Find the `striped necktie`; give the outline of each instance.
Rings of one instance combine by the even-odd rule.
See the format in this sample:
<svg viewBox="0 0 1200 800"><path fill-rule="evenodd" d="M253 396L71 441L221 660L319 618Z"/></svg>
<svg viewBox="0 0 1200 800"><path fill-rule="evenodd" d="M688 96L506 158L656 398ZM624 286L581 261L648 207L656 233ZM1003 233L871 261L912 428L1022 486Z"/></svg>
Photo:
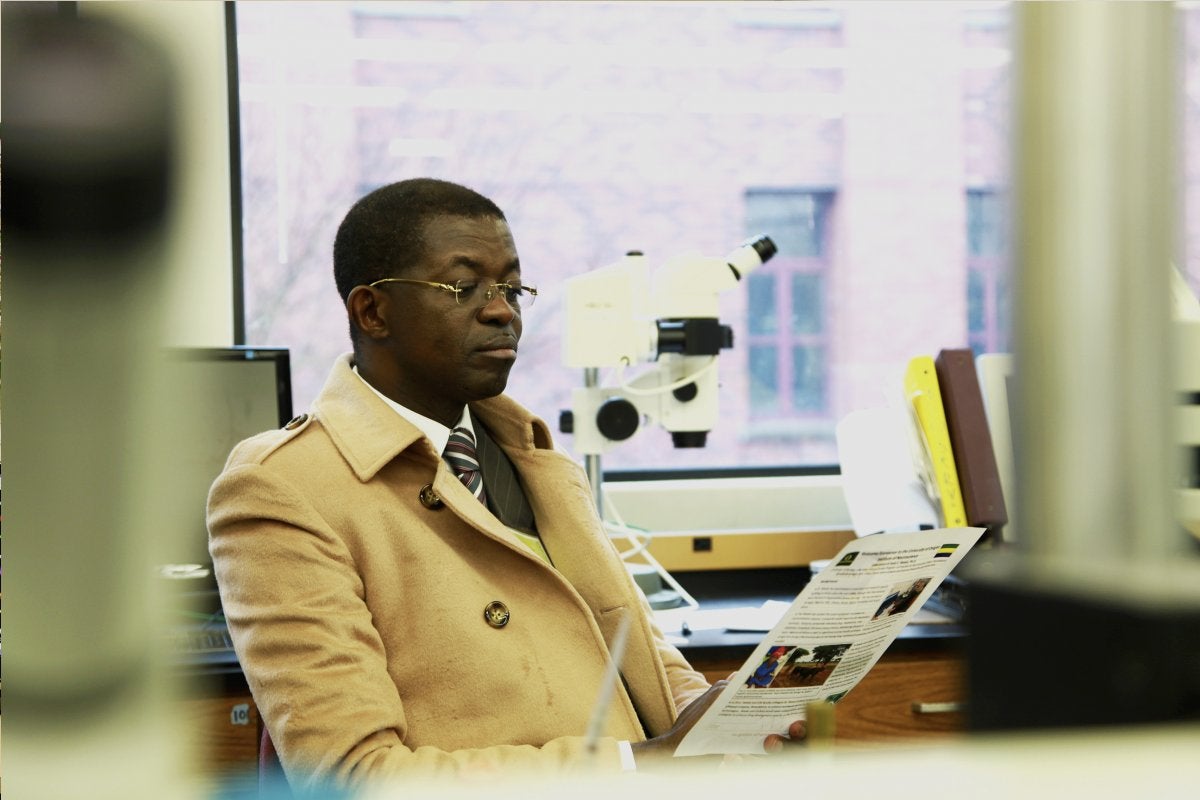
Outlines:
<svg viewBox="0 0 1200 800"><path fill-rule="evenodd" d="M460 426L452 431L443 455L460 480L480 502L486 504L482 477L476 452L475 439L471 431Z"/></svg>

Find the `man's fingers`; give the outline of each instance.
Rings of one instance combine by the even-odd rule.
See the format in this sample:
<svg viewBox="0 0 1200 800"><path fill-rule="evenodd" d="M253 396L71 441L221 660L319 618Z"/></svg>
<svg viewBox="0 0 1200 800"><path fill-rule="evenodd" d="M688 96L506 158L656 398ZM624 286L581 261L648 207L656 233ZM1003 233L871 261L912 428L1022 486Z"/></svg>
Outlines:
<svg viewBox="0 0 1200 800"><path fill-rule="evenodd" d="M778 734L770 734L765 737L763 745L765 753L772 754L782 751L787 743L801 743L805 739L807 731L805 721L797 720L790 724L786 737Z"/></svg>

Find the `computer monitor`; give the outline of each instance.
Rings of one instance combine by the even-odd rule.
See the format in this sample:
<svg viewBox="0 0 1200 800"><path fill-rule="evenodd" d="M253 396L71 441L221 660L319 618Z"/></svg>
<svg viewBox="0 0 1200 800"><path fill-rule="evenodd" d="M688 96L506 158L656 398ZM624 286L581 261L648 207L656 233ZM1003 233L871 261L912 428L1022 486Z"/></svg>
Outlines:
<svg viewBox="0 0 1200 800"><path fill-rule="evenodd" d="M185 577L194 572L199 579L210 569L205 514L207 493L237 443L253 435L282 426L292 417L292 407L289 351L285 348L243 346L220 348L169 348L165 363L167 401L175 405L171 412L179 417L172 425L170 477L160 483L169 496L171 530L161 532L165 541L158 555L166 562L161 566L168 577Z"/></svg>

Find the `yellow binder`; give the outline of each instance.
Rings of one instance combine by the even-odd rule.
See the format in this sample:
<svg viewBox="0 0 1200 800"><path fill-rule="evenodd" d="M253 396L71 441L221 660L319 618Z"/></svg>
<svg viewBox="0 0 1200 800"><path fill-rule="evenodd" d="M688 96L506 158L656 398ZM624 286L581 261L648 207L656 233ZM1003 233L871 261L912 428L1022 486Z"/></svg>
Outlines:
<svg viewBox="0 0 1200 800"><path fill-rule="evenodd" d="M927 459L922 479L940 506L943 525L947 527L966 527L966 515L959 482L956 465L937 376L935 362L931 356L918 356L909 361L904 380L905 396L913 413Z"/></svg>

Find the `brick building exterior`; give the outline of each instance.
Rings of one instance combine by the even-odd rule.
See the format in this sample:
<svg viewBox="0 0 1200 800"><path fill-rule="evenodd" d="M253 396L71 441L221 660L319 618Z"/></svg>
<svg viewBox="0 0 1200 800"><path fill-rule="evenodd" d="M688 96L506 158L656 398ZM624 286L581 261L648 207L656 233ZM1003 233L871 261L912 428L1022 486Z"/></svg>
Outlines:
<svg viewBox="0 0 1200 800"><path fill-rule="evenodd" d="M563 281L639 248L656 263L685 251L720 256L752 233L767 232L781 243L780 255L721 299L722 319L734 329L735 347L721 355L721 416L704 450L673 450L664 431L646 430L605 457L605 466L684 468L836 463L834 424L849 411L888 403L907 359L947 347L1008 348L1006 236L1009 120L1009 14L1002 4L620 3L404 3L238 4L248 340L292 348L297 409L314 397L335 354L349 348L342 308L332 284L329 254L334 230L346 208L362 193L390 181L426 174L465 183L494 198L509 215L527 278L543 291L526 316L525 340L509 391L553 424L583 376L561 365ZM1198 61L1196 14L1190 11L1190 69ZM1200 160L1192 143L1188 179L1195 194Z"/></svg>

